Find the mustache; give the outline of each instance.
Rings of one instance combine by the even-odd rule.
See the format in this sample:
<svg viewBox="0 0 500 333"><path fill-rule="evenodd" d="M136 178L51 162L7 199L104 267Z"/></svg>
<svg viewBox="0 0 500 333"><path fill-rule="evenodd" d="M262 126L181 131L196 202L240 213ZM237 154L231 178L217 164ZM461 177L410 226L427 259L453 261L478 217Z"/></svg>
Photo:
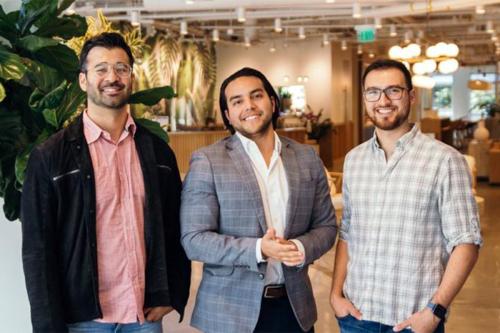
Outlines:
<svg viewBox="0 0 500 333"><path fill-rule="evenodd" d="M125 85L119 82L116 81L111 83L103 85L100 87L101 89L110 88L119 88L121 89L125 87Z"/></svg>

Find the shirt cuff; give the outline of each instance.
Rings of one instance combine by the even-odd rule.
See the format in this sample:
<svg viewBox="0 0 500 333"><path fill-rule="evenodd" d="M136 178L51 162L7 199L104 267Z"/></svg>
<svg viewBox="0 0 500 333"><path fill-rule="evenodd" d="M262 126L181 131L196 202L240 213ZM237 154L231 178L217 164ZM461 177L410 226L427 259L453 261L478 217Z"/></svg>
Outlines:
<svg viewBox="0 0 500 333"><path fill-rule="evenodd" d="M299 251L300 252L304 254L304 260L299 264L295 266L297 267L302 267L304 265L306 256L305 249L301 241L300 241L296 239L292 239L289 241L292 241L297 247Z"/></svg>
<svg viewBox="0 0 500 333"><path fill-rule="evenodd" d="M263 257L261 247L262 238L258 238L256 244L256 253L255 251L257 263L259 263L266 262L266 261Z"/></svg>

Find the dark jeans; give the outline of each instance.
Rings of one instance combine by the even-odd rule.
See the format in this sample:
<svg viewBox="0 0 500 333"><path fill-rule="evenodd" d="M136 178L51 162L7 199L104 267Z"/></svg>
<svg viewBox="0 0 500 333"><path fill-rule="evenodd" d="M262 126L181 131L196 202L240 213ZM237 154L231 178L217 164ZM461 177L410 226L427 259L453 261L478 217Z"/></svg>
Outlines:
<svg viewBox="0 0 500 333"><path fill-rule="evenodd" d="M341 333L394 333L393 326L386 325L371 321L359 320L349 314L348 316L337 318ZM434 333L444 333L444 322L442 321L438 326ZM413 332L409 329L405 329L400 332L407 333Z"/></svg>
<svg viewBox="0 0 500 333"><path fill-rule="evenodd" d="M301 333L305 332L301 328L294 314L288 299L288 297L282 297L273 299L267 298L263 298L258 321L254 333L273 333L277 332L288 333ZM312 328L306 333L314 333L314 328Z"/></svg>

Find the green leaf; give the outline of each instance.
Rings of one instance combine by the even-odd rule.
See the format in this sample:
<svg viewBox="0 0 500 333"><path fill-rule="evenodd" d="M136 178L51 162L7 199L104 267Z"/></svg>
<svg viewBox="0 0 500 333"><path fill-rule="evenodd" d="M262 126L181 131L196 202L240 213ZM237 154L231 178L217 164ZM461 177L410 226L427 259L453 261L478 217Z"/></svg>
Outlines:
<svg viewBox="0 0 500 333"><path fill-rule="evenodd" d="M22 38L20 38L15 45L31 52L35 52L42 48L59 45L59 41L49 38L41 37L33 35L28 35Z"/></svg>
<svg viewBox="0 0 500 333"><path fill-rule="evenodd" d="M13 79L14 80L20 80L24 75L27 69L23 63L22 58L15 54L10 52L4 47L0 46L0 78L7 80Z"/></svg>
<svg viewBox="0 0 500 333"><path fill-rule="evenodd" d="M140 91L135 93L130 96L129 101L130 104L144 104L150 106L157 104L162 98L170 99L176 96L175 92L171 86L164 86Z"/></svg>
<svg viewBox="0 0 500 333"><path fill-rule="evenodd" d="M78 108L86 99L86 94L81 90L78 82L74 81L69 84L66 90L66 93L60 105L56 110L56 116L58 120L58 126L55 128L59 129L64 123L68 119L76 112Z"/></svg>
<svg viewBox="0 0 500 333"><path fill-rule="evenodd" d="M170 142L169 141L169 138L167 133L161 126L158 122L151 120L143 118L136 118L135 121L140 125L158 137L166 143Z"/></svg>
<svg viewBox="0 0 500 333"><path fill-rule="evenodd" d="M17 142L19 137L22 132L23 125L21 121L21 118L18 112L4 109L0 109L0 152L1 150L0 158L0 162L7 158L15 152Z"/></svg>
<svg viewBox="0 0 500 333"><path fill-rule="evenodd" d="M58 122L57 117L56 110L52 109L44 109L42 113L43 113L44 119L45 119L47 123L51 124L54 128L58 128Z"/></svg>
<svg viewBox="0 0 500 333"><path fill-rule="evenodd" d="M64 76L55 69L43 64L33 60L25 58L27 69L26 76L31 82L30 86L35 86L43 92L48 92L52 90L58 86L64 80Z"/></svg>
<svg viewBox="0 0 500 333"><path fill-rule="evenodd" d="M50 130L45 129L37 138L34 142L26 147L22 152L17 155L15 162L15 174L17 182L22 185L24 183L25 173L26 168L29 157L33 149L39 144L47 140L54 132Z"/></svg>
<svg viewBox="0 0 500 333"><path fill-rule="evenodd" d="M17 31L15 23L8 14L5 13L1 5L0 8L0 36L1 36L5 38L10 42L14 41L17 37Z"/></svg>
<svg viewBox="0 0 500 333"><path fill-rule="evenodd" d="M6 96L5 88L4 87L0 81L0 102L2 102Z"/></svg>
<svg viewBox="0 0 500 333"><path fill-rule="evenodd" d="M55 11L55 9L51 10L54 0L49 1L47 0L23 0L20 12L17 23L18 28L21 36L23 36L30 32L31 28L35 22L44 16L50 13ZM57 0L56 3L57 6Z"/></svg>
<svg viewBox="0 0 500 333"><path fill-rule="evenodd" d="M38 61L51 67L59 71L66 79L71 81L75 80L78 73L79 64L78 63L78 59L74 51L65 45L61 44L54 46L49 46L38 50L37 52L33 53L33 57Z"/></svg>
<svg viewBox="0 0 500 333"><path fill-rule="evenodd" d="M53 18L51 21L47 22L34 33L38 36L48 37L52 37L56 36L68 40L74 37L82 36L86 33L87 29L87 23L84 17L77 15L71 15L58 18Z"/></svg>
<svg viewBox="0 0 500 333"><path fill-rule="evenodd" d="M63 81L60 85L48 93L46 95L37 88L35 89L30 97L29 101L29 105L33 110L38 111L45 109L54 109L60 106L66 92L68 85L66 81Z"/></svg>

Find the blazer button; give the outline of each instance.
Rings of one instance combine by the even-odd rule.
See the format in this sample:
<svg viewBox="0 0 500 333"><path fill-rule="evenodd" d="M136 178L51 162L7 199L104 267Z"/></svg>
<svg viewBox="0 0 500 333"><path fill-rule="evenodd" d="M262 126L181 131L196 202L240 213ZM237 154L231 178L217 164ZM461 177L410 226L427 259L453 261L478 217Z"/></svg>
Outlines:
<svg viewBox="0 0 500 333"><path fill-rule="evenodd" d="M260 273L259 276L259 277L261 280L264 279L264 274Z"/></svg>
<svg viewBox="0 0 500 333"><path fill-rule="evenodd" d="M87 174L86 178L90 180L91 179L91 175L89 174Z"/></svg>

